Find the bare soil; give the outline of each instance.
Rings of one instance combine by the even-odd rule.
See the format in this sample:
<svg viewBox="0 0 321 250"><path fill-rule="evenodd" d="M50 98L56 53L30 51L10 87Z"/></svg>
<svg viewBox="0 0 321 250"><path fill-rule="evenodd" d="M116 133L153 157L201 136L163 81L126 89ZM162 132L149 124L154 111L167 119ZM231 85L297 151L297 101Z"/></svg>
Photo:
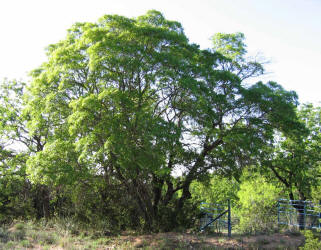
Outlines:
<svg viewBox="0 0 321 250"><path fill-rule="evenodd" d="M226 236L205 235L199 234L176 233L170 232L172 233L162 233L150 235L132 236L122 236L122 241L130 242L130 246L134 248L157 249L297 249L304 244L304 238L302 235L294 234L284 234L276 233L268 235L248 236L233 236L230 238ZM116 250L118 246L114 246Z"/></svg>

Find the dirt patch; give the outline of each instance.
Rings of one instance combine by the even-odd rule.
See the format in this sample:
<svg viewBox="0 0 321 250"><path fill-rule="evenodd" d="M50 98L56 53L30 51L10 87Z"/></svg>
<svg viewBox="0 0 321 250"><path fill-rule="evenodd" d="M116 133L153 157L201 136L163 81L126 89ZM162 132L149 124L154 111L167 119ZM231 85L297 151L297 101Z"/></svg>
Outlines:
<svg viewBox="0 0 321 250"><path fill-rule="evenodd" d="M252 247L256 247L264 249L276 249L280 248L285 249L285 248L296 249L304 243L304 236L300 235L288 235L277 233L269 235L250 236L246 237L239 237L238 240L243 246L244 247L248 248Z"/></svg>
<svg viewBox="0 0 321 250"><path fill-rule="evenodd" d="M122 236L122 242L126 241L132 242L131 246L134 248L161 249L230 249L278 249L296 249L304 243L304 237L301 235L289 235L277 233L269 235L249 236L232 236L231 238L224 236L218 236L197 234L177 233L169 232L171 233L161 233L148 235L134 236Z"/></svg>

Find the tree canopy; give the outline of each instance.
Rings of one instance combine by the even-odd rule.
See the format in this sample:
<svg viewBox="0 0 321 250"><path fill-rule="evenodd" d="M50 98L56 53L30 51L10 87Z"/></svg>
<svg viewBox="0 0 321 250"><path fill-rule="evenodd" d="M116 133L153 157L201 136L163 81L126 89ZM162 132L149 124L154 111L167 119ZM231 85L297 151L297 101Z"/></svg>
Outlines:
<svg viewBox="0 0 321 250"><path fill-rule="evenodd" d="M27 177L31 182L47 188L75 185L90 185L103 182L105 190L116 187L127 195L139 218L144 219L146 228L155 226L167 229L187 219L182 209L187 206L191 196L190 187L192 181L206 178L209 172L238 176L243 166L254 164L265 155L263 148L274 143L275 130L288 135L303 129L294 109L299 103L295 92L285 90L275 82L249 84L248 80L264 73L264 68L260 63L246 58L246 47L243 34L217 34L213 36L213 49L201 50L198 45L189 42L180 23L166 20L160 12L152 10L137 18L128 18L116 15L105 15L95 23L77 23L70 28L65 39L46 48L48 59L38 68L31 72L31 80L19 102L11 108L5 97L1 95L1 133L16 142L20 141L27 146L23 151ZM5 147L1 146L1 154L5 153Z"/></svg>

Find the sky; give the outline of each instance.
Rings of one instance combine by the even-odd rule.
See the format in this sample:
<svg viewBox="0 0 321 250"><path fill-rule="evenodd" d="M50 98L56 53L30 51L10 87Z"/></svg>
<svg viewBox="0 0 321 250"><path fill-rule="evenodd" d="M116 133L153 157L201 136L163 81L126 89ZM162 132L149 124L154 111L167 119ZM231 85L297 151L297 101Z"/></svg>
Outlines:
<svg viewBox="0 0 321 250"><path fill-rule="evenodd" d="M296 91L299 96L300 103L310 102L317 106L321 106L321 0L197 0L66 0L0 0L0 81L4 78L28 81L27 75L29 71L37 67L46 60L45 48L49 45L65 38L67 29L76 22L94 22L105 14L115 14L133 17L144 15L149 9L155 9L162 12L167 19L179 21L183 26L186 34L190 41L199 44L203 49L211 47L210 37L219 32L228 33L241 32L245 34L247 47L250 56L261 55L269 62L266 66L267 73L261 80L266 81L276 81L286 89Z"/></svg>

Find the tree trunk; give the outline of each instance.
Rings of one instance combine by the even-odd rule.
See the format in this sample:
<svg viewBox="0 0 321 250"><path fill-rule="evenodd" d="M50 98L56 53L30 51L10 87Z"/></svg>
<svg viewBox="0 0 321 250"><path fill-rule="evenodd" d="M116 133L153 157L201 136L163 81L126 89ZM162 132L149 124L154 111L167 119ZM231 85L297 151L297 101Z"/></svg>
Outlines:
<svg viewBox="0 0 321 250"><path fill-rule="evenodd" d="M37 218L39 219L44 217L44 218L48 219L50 216L50 196L48 187L44 185L41 185L37 187L36 197L34 201L34 206L36 210Z"/></svg>

